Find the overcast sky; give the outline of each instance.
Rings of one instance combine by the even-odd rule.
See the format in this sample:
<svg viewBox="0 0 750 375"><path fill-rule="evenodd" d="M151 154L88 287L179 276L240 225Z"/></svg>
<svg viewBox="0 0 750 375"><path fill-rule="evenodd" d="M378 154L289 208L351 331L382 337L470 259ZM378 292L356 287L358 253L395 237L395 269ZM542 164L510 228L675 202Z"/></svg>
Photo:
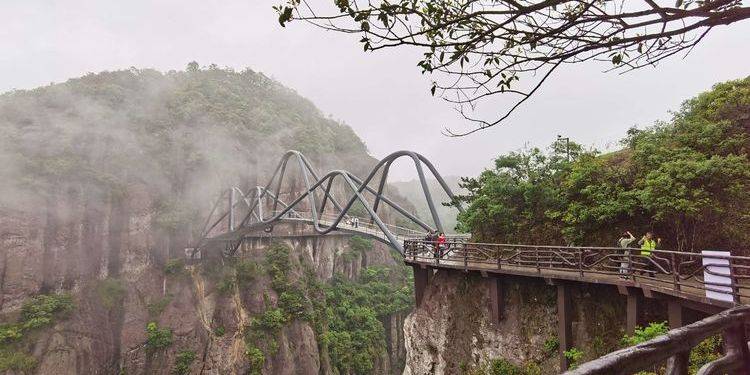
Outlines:
<svg viewBox="0 0 750 375"><path fill-rule="evenodd" d="M539 94L524 105L504 125L463 138L448 138L439 133L444 126L460 129L468 125L457 116L450 105L429 95L429 77L423 77L416 65L420 51L399 49L365 54L355 36L327 32L298 22L281 29L271 8L276 2L263 0L179 0L83 1L1 0L0 7L0 91L31 88L93 72L128 68L183 69L192 59L203 65L213 63L238 69L249 67L273 77L313 101L323 112L352 126L377 158L400 149L416 150L430 158L444 175L473 175L486 168L497 155L529 145L546 146L561 134L586 145L601 148L616 147L616 142L631 125L646 126L657 120L669 118L669 110L676 109L683 100L710 88L714 82L750 76L750 21L714 30L688 58L669 60L654 69L650 68L625 75L601 73L607 66L592 64L569 66L545 85ZM412 168L401 164L395 174L395 179L412 179Z"/></svg>

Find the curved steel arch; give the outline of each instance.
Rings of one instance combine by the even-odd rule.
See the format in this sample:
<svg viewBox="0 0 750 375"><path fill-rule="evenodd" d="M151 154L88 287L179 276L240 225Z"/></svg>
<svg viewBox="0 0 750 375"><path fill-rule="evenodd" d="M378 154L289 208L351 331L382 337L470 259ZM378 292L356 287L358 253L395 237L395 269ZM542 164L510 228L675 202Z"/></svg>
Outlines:
<svg viewBox="0 0 750 375"><path fill-rule="evenodd" d="M239 193L248 210L239 227L244 228L254 228L271 225L276 222L288 219L288 216L301 218L296 208L307 198L310 209L310 221L316 233L323 235L338 229L342 220L349 218L348 212L358 200L370 215L371 220L380 230L393 248L403 254L403 244L376 213L383 202L426 231L444 231L427 183L424 164L453 202L455 196L445 181L428 159L416 152L404 150L395 152L380 160L363 180L347 170L333 170L320 177L306 157L300 151L288 150L281 158L267 184L253 188L246 194L236 187L229 189L220 197L207 220L196 249L205 241L211 230L228 217L230 232L234 232L234 208L238 203L234 197ZM396 203L383 192L392 163L402 157L410 158L414 163L421 186L436 228L432 227ZM296 161L306 190L288 204L279 198L289 162L293 157ZM351 195L343 206L333 195L331 189L334 182L341 180ZM208 225L217 207L228 193L230 201L228 210L210 227ZM321 219L329 199L337 212L335 217L331 222L321 223ZM272 215L266 219L263 212L264 199L270 199L272 203ZM376 189L369 186L376 178L378 171L382 171ZM374 195L374 203L371 207L364 192ZM319 202L317 195L322 192L322 201ZM456 205L459 211L463 211L462 206ZM279 210L279 203L284 207Z"/></svg>

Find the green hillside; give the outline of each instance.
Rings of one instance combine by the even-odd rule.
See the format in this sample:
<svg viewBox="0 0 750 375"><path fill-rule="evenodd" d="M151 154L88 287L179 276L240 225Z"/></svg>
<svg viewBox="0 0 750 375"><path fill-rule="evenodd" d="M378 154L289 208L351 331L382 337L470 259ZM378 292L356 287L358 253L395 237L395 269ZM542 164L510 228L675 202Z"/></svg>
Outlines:
<svg viewBox="0 0 750 375"><path fill-rule="evenodd" d="M192 62L185 71L160 72L148 69L136 69L90 74L61 83L35 89L9 92L0 96L0 179L7 182L1 185L0 205L28 207L25 201L62 195L72 189L102 196L102 200L133 185L143 186L160 202L157 206L162 224L170 227L186 220L213 195L230 184L264 182L270 172L284 150L294 148L306 154L321 168L344 167L360 173L373 162L364 144L349 127L323 116L313 104L272 79L248 69L240 72L211 66L202 69Z"/></svg>

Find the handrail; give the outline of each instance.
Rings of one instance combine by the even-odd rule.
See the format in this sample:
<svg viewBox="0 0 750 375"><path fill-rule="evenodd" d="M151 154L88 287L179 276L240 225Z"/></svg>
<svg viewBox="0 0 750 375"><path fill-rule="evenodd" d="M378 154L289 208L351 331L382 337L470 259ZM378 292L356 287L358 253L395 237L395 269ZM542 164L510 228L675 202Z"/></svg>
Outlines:
<svg viewBox="0 0 750 375"><path fill-rule="evenodd" d="M750 306L744 305L721 312L689 325L673 329L663 335L643 343L616 351L582 364L575 369L565 372L564 375L604 375L631 374L650 369L667 360L667 374L678 373L687 368L686 359L691 349L707 338L721 333L724 338L725 356L707 364L700 368L696 375L731 374L750 374L750 358L745 330L745 325L750 323Z"/></svg>
<svg viewBox="0 0 750 375"><path fill-rule="evenodd" d="M510 268L537 274L543 271L571 277L599 280L608 275L617 283L626 282L649 284L676 292L705 295L707 291L719 297L731 297L730 305L750 301L750 256L730 256L662 250L650 250L651 256L642 254L640 249L605 247L574 247L476 243L447 240L443 247L454 249L449 256L435 250L436 243L417 239L405 239L404 244L404 256L408 261L449 264L481 270L504 269ZM718 264L717 259L726 264ZM706 275L713 277L707 280Z"/></svg>

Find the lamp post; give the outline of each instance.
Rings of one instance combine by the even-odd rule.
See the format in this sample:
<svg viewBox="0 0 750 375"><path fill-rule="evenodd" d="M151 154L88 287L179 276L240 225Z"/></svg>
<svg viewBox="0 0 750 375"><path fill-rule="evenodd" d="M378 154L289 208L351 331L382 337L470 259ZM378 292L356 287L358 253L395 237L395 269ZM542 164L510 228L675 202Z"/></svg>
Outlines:
<svg viewBox="0 0 750 375"><path fill-rule="evenodd" d="M569 137L562 137L562 136L558 134L557 137L558 142L563 141L563 139L566 143L566 152L567 160L569 163L570 159L570 149L569 145L570 139Z"/></svg>

